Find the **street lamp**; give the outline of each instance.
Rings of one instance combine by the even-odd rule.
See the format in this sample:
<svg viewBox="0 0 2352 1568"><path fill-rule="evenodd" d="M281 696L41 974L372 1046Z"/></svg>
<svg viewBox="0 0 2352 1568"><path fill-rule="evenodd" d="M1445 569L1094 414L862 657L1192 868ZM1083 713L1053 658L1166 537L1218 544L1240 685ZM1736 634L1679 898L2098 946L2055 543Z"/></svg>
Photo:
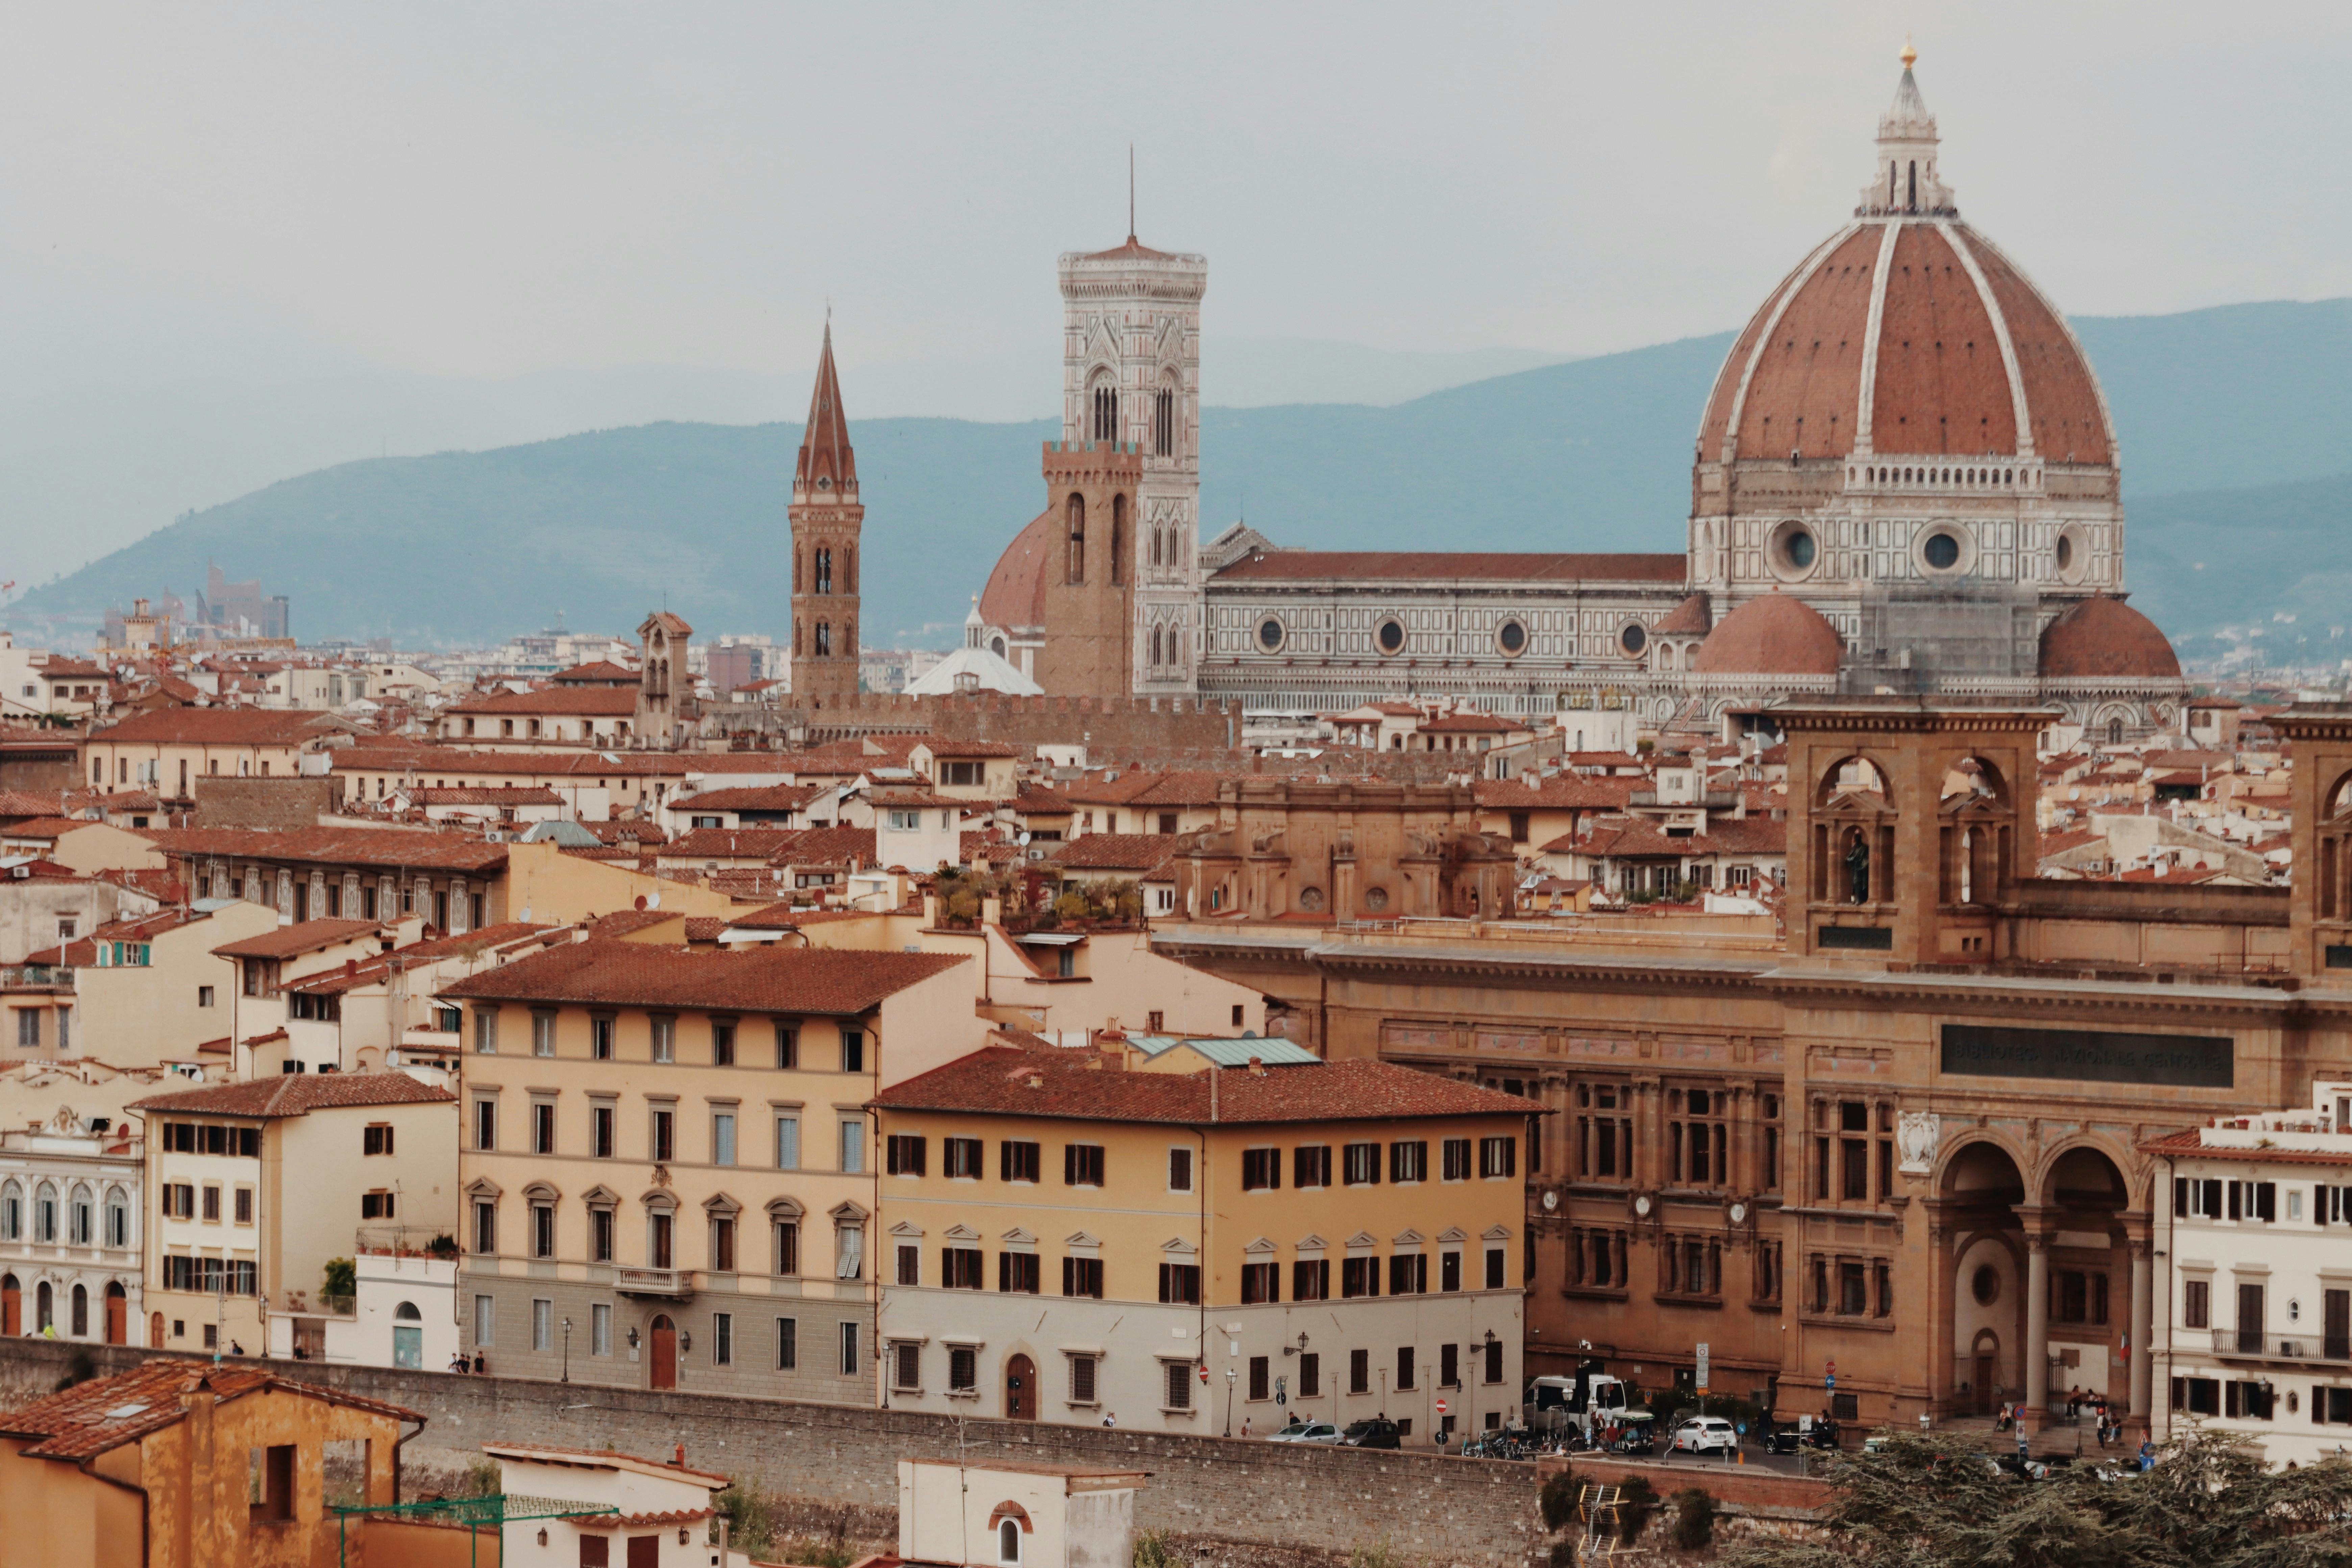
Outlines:
<svg viewBox="0 0 2352 1568"><path fill-rule="evenodd" d="M569 1339L573 1327L572 1320L567 1316L562 1321L562 1371L560 1382L568 1383L568 1368Z"/></svg>
<svg viewBox="0 0 2352 1568"><path fill-rule="evenodd" d="M1228 1438L1232 1436L1231 1416L1235 1387L1238 1376L1238 1369L1229 1366L1225 1374L1228 1381L1228 1405L1223 1436Z"/></svg>

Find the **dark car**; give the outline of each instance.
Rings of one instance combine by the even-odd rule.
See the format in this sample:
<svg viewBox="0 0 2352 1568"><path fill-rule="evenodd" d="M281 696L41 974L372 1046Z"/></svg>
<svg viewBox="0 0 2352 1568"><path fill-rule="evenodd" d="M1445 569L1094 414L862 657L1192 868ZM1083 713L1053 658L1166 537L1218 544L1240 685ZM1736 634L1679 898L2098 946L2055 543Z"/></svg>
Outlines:
<svg viewBox="0 0 2352 1568"><path fill-rule="evenodd" d="M1801 1446L1801 1435L1794 1426L1774 1426L1764 1436L1764 1443L1767 1452L1777 1455L1792 1455L1798 1453Z"/></svg>
<svg viewBox="0 0 2352 1568"><path fill-rule="evenodd" d="M1399 1449L1402 1446L1402 1435L1397 1424L1388 1419L1361 1419L1349 1425L1338 1439L1337 1446L1380 1449Z"/></svg>

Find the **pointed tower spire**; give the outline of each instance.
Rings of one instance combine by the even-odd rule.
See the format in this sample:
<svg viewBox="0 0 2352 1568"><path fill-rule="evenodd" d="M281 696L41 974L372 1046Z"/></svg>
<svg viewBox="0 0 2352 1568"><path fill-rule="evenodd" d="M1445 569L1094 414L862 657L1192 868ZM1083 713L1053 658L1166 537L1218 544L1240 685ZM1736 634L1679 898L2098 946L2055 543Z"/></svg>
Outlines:
<svg viewBox="0 0 2352 1568"><path fill-rule="evenodd" d="M1856 216L1953 216L1958 213L1951 190L1941 182L1936 167L1939 139L1936 120L1925 103L1912 69L1918 54L1907 38L1899 57L1903 68L1892 104L1879 122L1874 177L1864 188Z"/></svg>
<svg viewBox="0 0 2352 1568"><path fill-rule="evenodd" d="M863 510L827 321L803 441L798 454L789 510L793 552L793 694L815 705L858 691L859 561Z"/></svg>
<svg viewBox="0 0 2352 1568"><path fill-rule="evenodd" d="M856 501L857 489L854 454L847 429L832 347L828 320L803 438L797 462L793 488L795 501L824 500Z"/></svg>

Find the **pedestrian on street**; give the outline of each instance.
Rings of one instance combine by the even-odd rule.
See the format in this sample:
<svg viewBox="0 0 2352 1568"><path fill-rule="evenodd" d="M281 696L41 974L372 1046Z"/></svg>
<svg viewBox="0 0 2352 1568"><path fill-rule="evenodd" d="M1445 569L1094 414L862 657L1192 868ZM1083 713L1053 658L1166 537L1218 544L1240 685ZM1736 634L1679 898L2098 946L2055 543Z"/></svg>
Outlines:
<svg viewBox="0 0 2352 1568"><path fill-rule="evenodd" d="M1116 1428L1116 1414L1114 1410L1107 1413L1102 1424L1105 1428Z"/></svg>

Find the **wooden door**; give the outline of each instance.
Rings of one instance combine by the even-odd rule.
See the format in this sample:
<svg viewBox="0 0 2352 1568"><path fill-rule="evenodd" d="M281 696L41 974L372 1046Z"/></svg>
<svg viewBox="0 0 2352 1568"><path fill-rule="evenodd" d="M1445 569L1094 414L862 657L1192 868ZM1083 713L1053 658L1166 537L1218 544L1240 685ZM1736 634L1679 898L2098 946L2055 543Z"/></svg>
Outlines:
<svg viewBox="0 0 2352 1568"><path fill-rule="evenodd" d="M1976 1415L1986 1415L1993 1414L1995 1404L1995 1357L1989 1353L1979 1353L1975 1361L1974 1395Z"/></svg>
<svg viewBox="0 0 2352 1568"><path fill-rule="evenodd" d="M160 1350L164 1348L164 1318L161 1311L151 1312L149 1330L149 1348Z"/></svg>
<svg viewBox="0 0 2352 1568"><path fill-rule="evenodd" d="M1007 1361L1004 1407L1006 1419L1034 1420L1037 1415L1036 1375L1034 1363L1024 1354L1016 1353Z"/></svg>
<svg viewBox="0 0 2352 1568"><path fill-rule="evenodd" d="M13 1274L0 1277L0 1337L16 1338L22 1333L22 1302L20 1283Z"/></svg>
<svg viewBox="0 0 2352 1568"><path fill-rule="evenodd" d="M660 1552L662 1538L657 1535L630 1537L627 1542L626 1568L660 1568Z"/></svg>
<svg viewBox="0 0 2352 1568"><path fill-rule="evenodd" d="M111 1345L127 1345L127 1297L119 1284L110 1284L105 1298L105 1342Z"/></svg>
<svg viewBox="0 0 2352 1568"><path fill-rule="evenodd" d="M650 1328L650 1368L648 1387L656 1390L674 1389L677 1385L677 1331L667 1316L656 1316ZM634 1557L635 1542L631 1550Z"/></svg>

